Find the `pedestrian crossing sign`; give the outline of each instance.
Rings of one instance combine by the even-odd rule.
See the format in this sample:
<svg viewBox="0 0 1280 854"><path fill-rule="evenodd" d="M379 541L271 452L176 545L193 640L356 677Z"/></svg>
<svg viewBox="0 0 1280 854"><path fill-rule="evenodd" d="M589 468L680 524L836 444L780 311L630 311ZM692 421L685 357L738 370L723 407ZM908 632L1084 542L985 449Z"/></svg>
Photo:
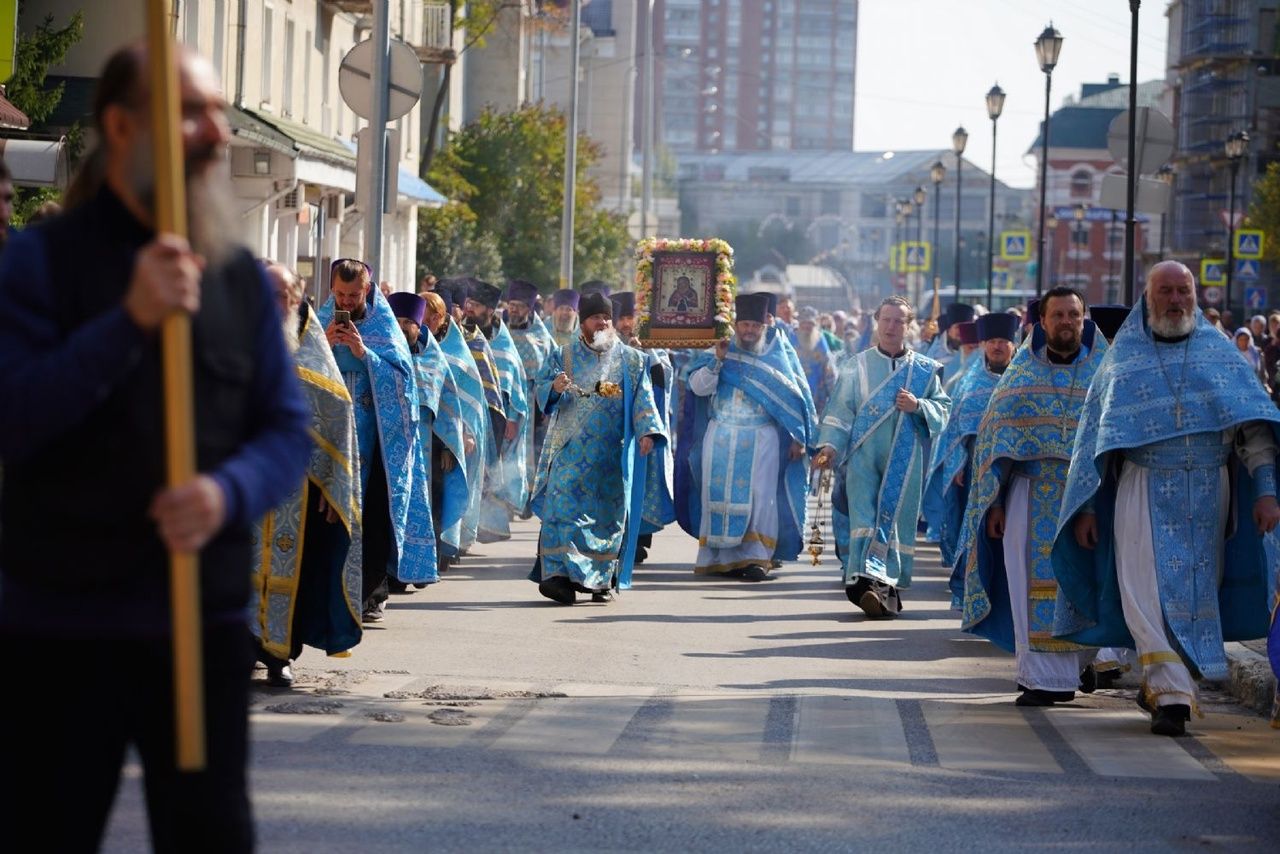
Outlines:
<svg viewBox="0 0 1280 854"><path fill-rule="evenodd" d="M1202 259L1200 271L1200 286L1217 286L1225 284L1226 276L1226 264L1225 259Z"/></svg>
<svg viewBox="0 0 1280 854"><path fill-rule="evenodd" d="M1001 232L1001 259L1013 261L1029 261L1031 257L1031 235L1029 231L1018 230Z"/></svg>
<svg viewBox="0 0 1280 854"><path fill-rule="evenodd" d="M909 241L903 244L904 255L903 272L925 272L930 268L931 256L931 245L927 242Z"/></svg>
<svg viewBox="0 0 1280 854"><path fill-rule="evenodd" d="M1235 258L1241 259L1256 260L1261 259L1264 242L1264 232L1258 229L1240 229L1235 232L1234 238L1235 242L1233 254Z"/></svg>
<svg viewBox="0 0 1280 854"><path fill-rule="evenodd" d="M1235 261L1234 277L1243 281L1257 281L1260 277L1260 262L1256 260L1246 259L1240 259Z"/></svg>

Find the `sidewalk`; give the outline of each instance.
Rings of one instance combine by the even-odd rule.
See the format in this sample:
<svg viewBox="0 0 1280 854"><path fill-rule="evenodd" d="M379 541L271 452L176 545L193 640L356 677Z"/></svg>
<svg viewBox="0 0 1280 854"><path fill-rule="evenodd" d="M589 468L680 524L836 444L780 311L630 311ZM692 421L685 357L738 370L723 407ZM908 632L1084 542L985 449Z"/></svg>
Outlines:
<svg viewBox="0 0 1280 854"><path fill-rule="evenodd" d="M1275 701L1276 681L1268 660L1265 639L1240 643L1228 643L1226 649L1228 654L1229 676L1226 688L1240 701L1241 705L1271 718L1278 710L1272 710Z"/></svg>

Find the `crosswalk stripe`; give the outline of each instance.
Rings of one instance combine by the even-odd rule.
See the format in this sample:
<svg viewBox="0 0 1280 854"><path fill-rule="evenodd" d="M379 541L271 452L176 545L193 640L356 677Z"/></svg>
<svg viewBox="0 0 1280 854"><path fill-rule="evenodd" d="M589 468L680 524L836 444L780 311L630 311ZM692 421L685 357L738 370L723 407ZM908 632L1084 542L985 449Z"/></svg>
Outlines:
<svg viewBox="0 0 1280 854"><path fill-rule="evenodd" d="M708 756L733 761L755 761L760 759L770 702L769 697L731 698L684 697L677 695L670 699L670 714L647 731L643 754ZM630 746L620 741L619 745L630 752Z"/></svg>
<svg viewBox="0 0 1280 854"><path fill-rule="evenodd" d="M1215 776L1172 739L1155 737L1150 734L1147 718L1137 711L1059 707L1045 712L1046 716L1055 728L1084 760L1092 771L1099 776L1199 780L1216 780Z"/></svg>
<svg viewBox="0 0 1280 854"><path fill-rule="evenodd" d="M921 706L935 744L941 767L963 770L1044 773L1061 774L1063 770L1016 707L923 701Z"/></svg>
<svg viewBox="0 0 1280 854"><path fill-rule="evenodd" d="M910 762L906 739L896 705L893 701L863 697L807 696L799 699L795 735L792 747L792 761L799 763L856 765L881 764L906 764Z"/></svg>
<svg viewBox="0 0 1280 854"><path fill-rule="evenodd" d="M629 696L566 700L554 699L542 700L525 714L517 726L513 726L491 744L489 748L497 750L537 751L600 754L607 753L633 717L648 700L648 696Z"/></svg>

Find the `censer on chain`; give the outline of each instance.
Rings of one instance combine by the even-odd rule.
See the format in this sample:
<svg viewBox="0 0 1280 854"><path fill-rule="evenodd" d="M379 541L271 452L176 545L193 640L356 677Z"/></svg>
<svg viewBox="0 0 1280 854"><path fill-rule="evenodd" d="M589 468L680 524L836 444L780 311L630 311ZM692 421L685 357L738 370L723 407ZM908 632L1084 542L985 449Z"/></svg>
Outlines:
<svg viewBox="0 0 1280 854"><path fill-rule="evenodd" d="M817 506L814 521L811 527L808 543L808 551L812 558L812 565L816 566L820 564L820 558L824 551L825 541L821 532L827 494L829 493L831 484L831 470L824 470L821 474L818 482L817 497Z"/></svg>

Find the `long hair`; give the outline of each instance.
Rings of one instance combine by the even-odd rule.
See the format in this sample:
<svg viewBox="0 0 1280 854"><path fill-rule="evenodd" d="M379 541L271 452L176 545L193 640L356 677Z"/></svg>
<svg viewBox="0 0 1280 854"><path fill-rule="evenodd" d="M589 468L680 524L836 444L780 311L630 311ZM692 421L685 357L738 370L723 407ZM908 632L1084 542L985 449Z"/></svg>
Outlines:
<svg viewBox="0 0 1280 854"><path fill-rule="evenodd" d="M111 55L104 66L96 87L93 101L94 145L82 159L76 174L64 194L63 207L68 210L83 204L97 195L105 179L106 153L103 143L104 133L104 118L107 108L114 105L136 108L144 104L146 96L144 73L147 53L140 43L119 49Z"/></svg>

